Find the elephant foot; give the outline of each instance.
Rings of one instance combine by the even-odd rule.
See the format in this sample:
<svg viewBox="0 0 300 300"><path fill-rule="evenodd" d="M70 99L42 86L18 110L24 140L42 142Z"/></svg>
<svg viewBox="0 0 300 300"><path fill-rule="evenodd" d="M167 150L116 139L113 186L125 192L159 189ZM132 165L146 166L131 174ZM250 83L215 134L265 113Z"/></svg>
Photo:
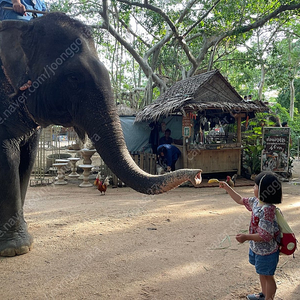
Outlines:
<svg viewBox="0 0 300 300"><path fill-rule="evenodd" d="M19 248L7 248L0 252L0 256L5 257L11 257L13 256L25 254L29 252L32 248L33 247L32 244L29 246L22 246Z"/></svg>
<svg viewBox="0 0 300 300"><path fill-rule="evenodd" d="M0 256L7 257L8 257L25 254L29 252L33 247L33 240L32 236L28 233L26 224L25 226L26 227L21 230L15 231L6 231L2 229L2 231L0 228Z"/></svg>

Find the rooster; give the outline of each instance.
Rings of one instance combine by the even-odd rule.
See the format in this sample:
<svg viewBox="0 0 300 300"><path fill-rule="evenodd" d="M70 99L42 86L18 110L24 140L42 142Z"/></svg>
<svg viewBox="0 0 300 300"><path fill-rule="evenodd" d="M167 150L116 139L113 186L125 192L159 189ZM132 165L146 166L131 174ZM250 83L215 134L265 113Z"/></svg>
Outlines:
<svg viewBox="0 0 300 300"><path fill-rule="evenodd" d="M100 181L101 177L101 173L99 171L94 182L94 185L98 187L98 185Z"/></svg>
<svg viewBox="0 0 300 300"><path fill-rule="evenodd" d="M104 196L107 189L108 184L109 186L109 177L107 176L104 181L100 180L100 178L96 178L96 183L97 187L101 194L101 196L103 191L104 194Z"/></svg>
<svg viewBox="0 0 300 300"><path fill-rule="evenodd" d="M232 178L229 176L226 177L226 183L232 188L234 187L236 182L237 174L236 174L232 176Z"/></svg>

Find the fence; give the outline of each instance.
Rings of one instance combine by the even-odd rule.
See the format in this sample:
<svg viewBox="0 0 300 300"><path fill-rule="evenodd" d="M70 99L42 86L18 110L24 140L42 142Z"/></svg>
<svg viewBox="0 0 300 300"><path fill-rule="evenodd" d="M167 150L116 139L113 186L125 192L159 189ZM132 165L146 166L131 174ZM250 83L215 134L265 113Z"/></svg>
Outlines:
<svg viewBox="0 0 300 300"><path fill-rule="evenodd" d="M156 156L155 154L140 152L133 152L135 153L131 153L131 155L133 159L140 168L146 172L152 174L156 174Z"/></svg>
<svg viewBox="0 0 300 300"><path fill-rule="evenodd" d="M39 182L49 181L44 176L48 174L51 167L57 158L66 158L71 156L68 152L68 146L78 141L78 138L73 129L69 130L63 129L59 126L50 126L43 129L40 139L37 156L32 173L32 177L31 184L35 185ZM131 155L136 164L144 171L150 174L157 174L156 167L156 156L155 154L140 152L133 152ZM96 153L94 163L96 167L98 167L102 175L108 176L112 176L114 185L123 186L123 184L109 169L100 157L98 159Z"/></svg>
<svg viewBox="0 0 300 300"><path fill-rule="evenodd" d="M148 173L153 175L157 174L156 165L156 161L157 159L155 154L140 152L132 152L131 155L136 164L143 170ZM123 186L123 184L117 177L117 176L111 173L113 184L113 185L118 186Z"/></svg>
<svg viewBox="0 0 300 300"><path fill-rule="evenodd" d="M47 183L45 184L52 183L44 176L49 172L49 168L50 168L57 158L64 158L71 157L71 154L66 154L68 146L75 143L78 139L77 135L72 128L65 129L61 126L49 126L42 129L41 135L39 140L39 144L36 158L32 172L32 178L30 181L30 185L33 185Z"/></svg>

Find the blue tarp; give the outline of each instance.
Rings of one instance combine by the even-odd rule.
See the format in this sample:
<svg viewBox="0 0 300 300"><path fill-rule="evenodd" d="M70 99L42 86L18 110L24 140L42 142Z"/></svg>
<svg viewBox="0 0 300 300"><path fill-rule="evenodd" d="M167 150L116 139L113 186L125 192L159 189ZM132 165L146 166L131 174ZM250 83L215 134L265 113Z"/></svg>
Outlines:
<svg viewBox="0 0 300 300"><path fill-rule="evenodd" d="M136 117L132 116L120 116L121 124L125 139L126 144L129 151L132 152L138 151L143 152L150 152L151 146L149 143L149 140L151 129L149 126L149 123L144 122L134 123ZM172 133L171 136L175 139L182 139L182 116L170 116L161 121L166 124L166 128L170 129ZM164 135L164 133L160 132L160 137Z"/></svg>
<svg viewBox="0 0 300 300"><path fill-rule="evenodd" d="M121 116L120 119L122 128L124 135L125 140L127 147L130 152L141 151L149 152L150 147L149 142L149 138L151 130L148 123L134 123L135 117L127 117Z"/></svg>

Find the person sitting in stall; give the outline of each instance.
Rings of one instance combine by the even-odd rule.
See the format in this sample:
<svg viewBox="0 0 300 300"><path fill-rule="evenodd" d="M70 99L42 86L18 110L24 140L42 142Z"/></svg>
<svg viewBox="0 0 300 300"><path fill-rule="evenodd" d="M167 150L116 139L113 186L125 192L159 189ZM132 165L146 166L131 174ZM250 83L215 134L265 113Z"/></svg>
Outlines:
<svg viewBox="0 0 300 300"><path fill-rule="evenodd" d="M159 145L168 144L173 144L173 143L175 144L182 145L183 141L181 140L173 139L171 136L171 131L168 127L165 131L165 135L159 139Z"/></svg>
<svg viewBox="0 0 300 300"><path fill-rule="evenodd" d="M175 146L170 144L162 144L157 148L158 158L160 165L166 165L166 171L175 171L175 166L176 162L180 156L181 154L180 150Z"/></svg>
<svg viewBox="0 0 300 300"><path fill-rule="evenodd" d="M169 128L165 130L165 132L164 136L162 136L159 140L159 145L168 144L172 144L174 141L172 137L171 136L171 131Z"/></svg>

